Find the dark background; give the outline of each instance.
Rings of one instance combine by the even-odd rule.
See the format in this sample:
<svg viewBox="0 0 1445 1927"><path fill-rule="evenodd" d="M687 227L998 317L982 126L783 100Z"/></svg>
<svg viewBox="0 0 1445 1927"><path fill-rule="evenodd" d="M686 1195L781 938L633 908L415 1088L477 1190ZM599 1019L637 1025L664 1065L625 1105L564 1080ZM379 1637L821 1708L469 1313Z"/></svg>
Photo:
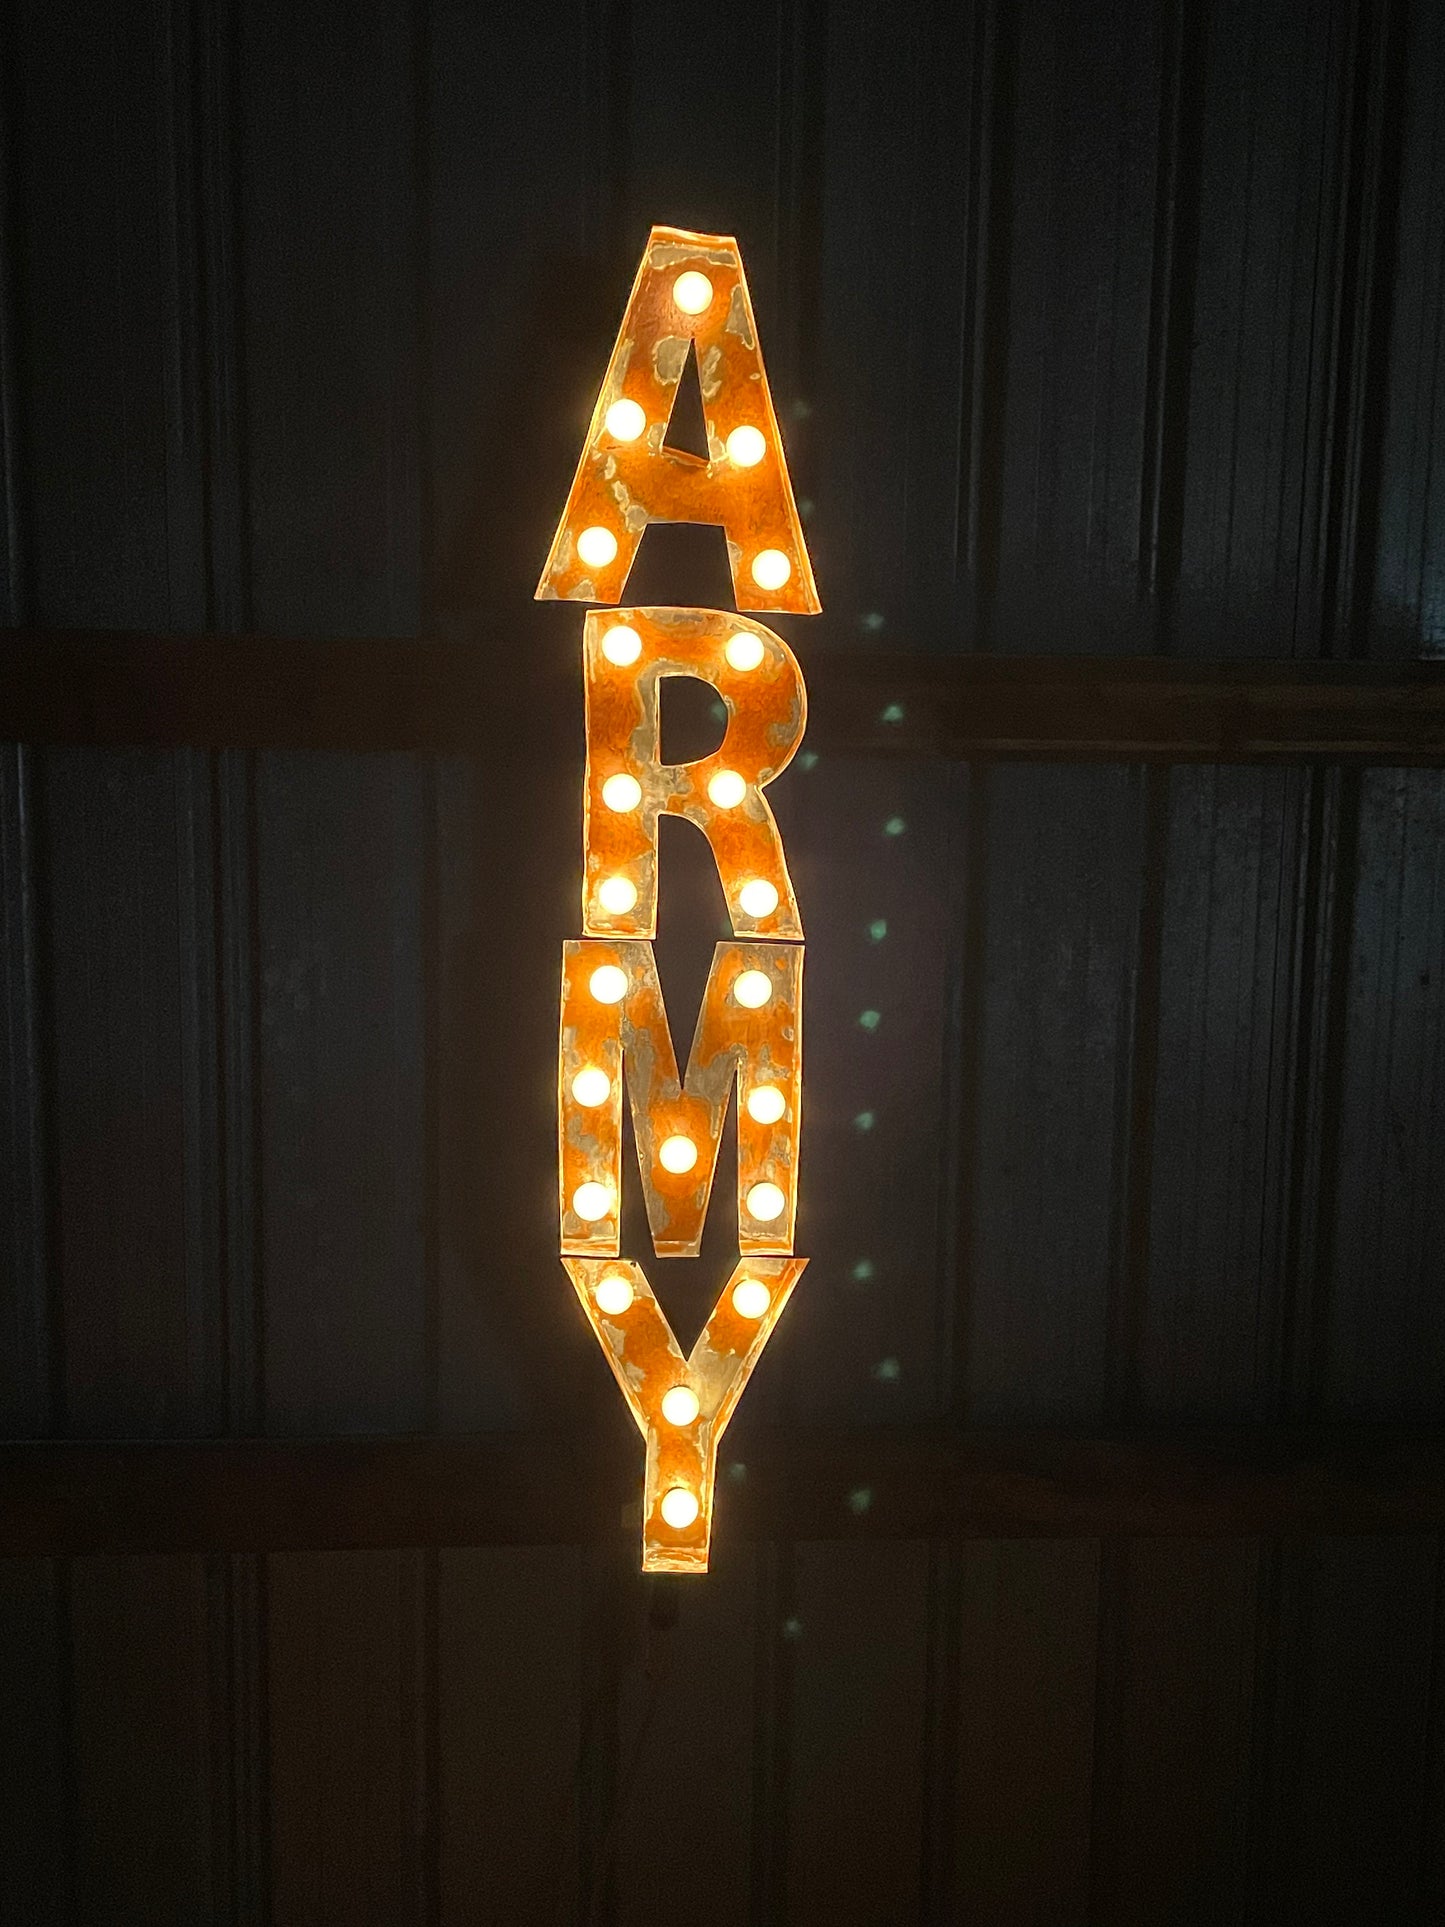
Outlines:
<svg viewBox="0 0 1445 1927"><path fill-rule="evenodd" d="M579 611L529 601L649 223L715 228L740 237L826 613L785 626L805 666L851 650L1392 660L1445 654L1445 10L1425 0L903 4L125 4L17 4L3 24L3 445L11 625L453 638L580 718ZM866 1480L838 1497L838 1531L793 1542L730 1535L728 1499L749 1472L726 1471L710 1577L646 1589L633 1524L579 1543L0 1560L0 1917L20 1923L927 1922L1427 1922L1445 1909L1444 1572L1436 1533L1139 1538L890 1537ZM1445 784L1438 769L952 763L822 756L775 791L808 929L808 1114L799 1248L813 1260L724 1449L729 1467L779 1448L780 1428L1366 1423L1444 1420ZM578 929L576 760L518 761L497 722L468 755L5 746L0 943L0 1425L12 1439L488 1432L640 1450L556 1258L551 1126L558 946ZM683 1037L718 903L672 840L670 1004ZM715 537L652 532L635 597L727 604Z"/></svg>

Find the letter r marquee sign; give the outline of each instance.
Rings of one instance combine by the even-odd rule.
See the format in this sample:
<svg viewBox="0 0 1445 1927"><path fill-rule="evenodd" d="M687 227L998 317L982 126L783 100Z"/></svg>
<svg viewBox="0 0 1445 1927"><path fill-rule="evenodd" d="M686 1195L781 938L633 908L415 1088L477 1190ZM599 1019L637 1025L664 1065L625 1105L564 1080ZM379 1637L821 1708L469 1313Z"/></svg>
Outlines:
<svg viewBox="0 0 1445 1927"><path fill-rule="evenodd" d="M734 239L660 227L652 229L536 596L612 606L585 617L583 647L586 708L582 936L564 945L559 1046L559 1188L563 1263L646 1443L642 1569L696 1573L707 1570L718 1442L807 1260L794 1256L802 1087L802 922L766 787L794 757L806 724L806 691L790 647L763 622L698 608L617 608L646 525L659 521L711 522L724 528L738 610L816 614L820 608L763 364L739 250ZM626 1083L652 1240L657 1257L697 1255L733 1084L738 1091L738 1261L689 1357L685 1358L639 1262L620 1256L622 1093ZM658 818L682 815L709 839L735 935L716 947L690 1054L680 1076L656 968ZM660 679L682 674L711 683L728 711L723 743L712 756L677 766L660 761ZM667 446L666 432L689 352L695 351L707 428L708 458Z"/></svg>

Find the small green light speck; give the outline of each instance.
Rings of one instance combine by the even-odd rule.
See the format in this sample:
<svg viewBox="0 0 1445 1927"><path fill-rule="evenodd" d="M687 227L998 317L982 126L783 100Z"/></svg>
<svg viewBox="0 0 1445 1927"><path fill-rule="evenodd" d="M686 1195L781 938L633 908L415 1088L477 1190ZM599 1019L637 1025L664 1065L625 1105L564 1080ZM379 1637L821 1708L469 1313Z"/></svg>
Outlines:
<svg viewBox="0 0 1445 1927"><path fill-rule="evenodd" d="M901 1375L901 1365L896 1357L885 1357L873 1367L873 1375L879 1382L889 1384L897 1382Z"/></svg>
<svg viewBox="0 0 1445 1927"><path fill-rule="evenodd" d="M881 1013L875 1010L869 1009L860 1013L858 1020L860 1026L870 1033L876 1031L881 1021Z"/></svg>
<svg viewBox="0 0 1445 1927"><path fill-rule="evenodd" d="M866 1283L871 1281L875 1274L875 1267L871 1260L865 1258L857 1261L851 1269L850 1276L855 1283Z"/></svg>
<svg viewBox="0 0 1445 1927"><path fill-rule="evenodd" d="M881 711L879 721L885 724L895 725L905 721L905 711L903 705L896 703L890 703Z"/></svg>
<svg viewBox="0 0 1445 1927"><path fill-rule="evenodd" d="M727 1469L727 1477L730 1484L739 1485L745 1482L747 1474L745 1462L735 1461L730 1463Z"/></svg>
<svg viewBox="0 0 1445 1927"><path fill-rule="evenodd" d="M714 720L721 722L726 722L728 715L726 705L719 699L710 705L710 713Z"/></svg>
<svg viewBox="0 0 1445 1927"><path fill-rule="evenodd" d="M818 753L811 751L805 751L798 758L799 765L803 772L810 772L817 766L819 759Z"/></svg>
<svg viewBox="0 0 1445 1927"><path fill-rule="evenodd" d="M866 631L875 632L882 630L885 625L885 616L879 611L868 611L860 618L861 625Z"/></svg>
<svg viewBox="0 0 1445 1927"><path fill-rule="evenodd" d="M884 823L884 833L892 838L902 835L907 828L905 820L899 816L892 816Z"/></svg>
<svg viewBox="0 0 1445 1927"><path fill-rule="evenodd" d="M871 1131L876 1120L875 1115L872 1111L865 1110L856 1115L853 1121L856 1129L865 1133Z"/></svg>
<svg viewBox="0 0 1445 1927"><path fill-rule="evenodd" d="M865 1514L871 1507L873 1496L871 1488L863 1487L854 1490L848 1496L847 1504L851 1512L857 1516Z"/></svg>
<svg viewBox="0 0 1445 1927"><path fill-rule="evenodd" d="M795 1641L802 1637L803 1625L801 1619L794 1617L790 1617L784 1621L782 1631L785 1638L791 1641Z"/></svg>
<svg viewBox="0 0 1445 1927"><path fill-rule="evenodd" d="M871 940L876 943L883 941L888 933L888 925L885 919L880 918L872 921L868 926L868 934Z"/></svg>

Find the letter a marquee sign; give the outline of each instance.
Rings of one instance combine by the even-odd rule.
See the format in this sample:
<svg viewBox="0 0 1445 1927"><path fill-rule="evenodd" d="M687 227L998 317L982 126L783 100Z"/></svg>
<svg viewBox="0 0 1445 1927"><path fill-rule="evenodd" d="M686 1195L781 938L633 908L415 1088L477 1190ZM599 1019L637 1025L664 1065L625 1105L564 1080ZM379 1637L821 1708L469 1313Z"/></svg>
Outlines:
<svg viewBox="0 0 1445 1927"><path fill-rule="evenodd" d="M615 606L584 618L586 756L582 938L564 944L559 1052L559 1176L562 1261L646 1442L643 1570L706 1571L719 1440L806 1261L793 1255L801 1115L803 929L777 826L764 790L792 759L805 729L806 697L800 667L785 641L761 622L699 608L616 608L647 523L694 520L724 527L738 610L814 614L820 609L770 395L739 251L733 238L652 229L537 595ZM658 1257L697 1255L732 1085L738 1085L738 1263L687 1359L639 1263L619 1256L623 1077L627 1084L651 1236ZM656 969L658 818L681 815L705 833L718 867L735 939L717 944L686 1069L680 1078ZM679 766L660 762L660 679L682 674L709 682L727 707L727 730L716 754ZM707 426L708 458L666 446L667 426L690 349L695 351Z"/></svg>

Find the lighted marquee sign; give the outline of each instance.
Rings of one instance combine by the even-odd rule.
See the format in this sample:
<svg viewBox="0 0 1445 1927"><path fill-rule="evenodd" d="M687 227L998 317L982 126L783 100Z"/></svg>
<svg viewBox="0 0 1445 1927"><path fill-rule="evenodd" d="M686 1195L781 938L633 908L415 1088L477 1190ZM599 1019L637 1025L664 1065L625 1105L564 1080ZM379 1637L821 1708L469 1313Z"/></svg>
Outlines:
<svg viewBox="0 0 1445 1927"><path fill-rule="evenodd" d="M559 1182L563 1263L646 1442L643 1570L699 1573L707 1568L718 1443L807 1259L794 1257L802 1086L802 923L766 787L788 765L804 733L807 694L789 646L763 622L700 608L635 608L588 614L583 627L586 716L582 932L564 947L559 1062ZM738 609L813 614L819 609L736 241L663 227L652 229L537 597L617 605L647 524L690 520L724 527ZM697 1255L732 1088L738 1089L738 1262L690 1356L685 1359L640 1264L619 1254L623 1082L627 1085L652 1242L658 1257ZM717 944L688 1063L680 1077L656 968L658 817L682 815L708 837L736 939ZM680 766L660 762L660 680L684 674L711 683L728 711L724 740L714 755ZM707 425L708 458L665 445L678 383L694 347Z"/></svg>

